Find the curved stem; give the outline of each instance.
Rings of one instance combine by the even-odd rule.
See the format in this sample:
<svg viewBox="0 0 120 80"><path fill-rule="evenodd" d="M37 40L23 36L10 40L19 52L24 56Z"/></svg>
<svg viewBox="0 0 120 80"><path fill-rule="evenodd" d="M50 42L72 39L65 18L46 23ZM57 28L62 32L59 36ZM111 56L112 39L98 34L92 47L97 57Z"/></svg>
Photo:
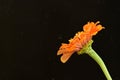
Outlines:
<svg viewBox="0 0 120 80"><path fill-rule="evenodd" d="M105 65L105 64L98 54L93 50L91 46L89 46L89 49L87 49L86 53L91 57L98 63L102 70L107 79L108 80L112 80L112 79Z"/></svg>

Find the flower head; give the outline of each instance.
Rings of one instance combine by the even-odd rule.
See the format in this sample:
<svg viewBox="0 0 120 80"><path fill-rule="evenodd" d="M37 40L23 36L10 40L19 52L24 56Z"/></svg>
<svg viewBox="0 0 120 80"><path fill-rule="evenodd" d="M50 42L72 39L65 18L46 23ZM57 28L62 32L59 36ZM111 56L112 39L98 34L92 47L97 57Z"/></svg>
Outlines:
<svg viewBox="0 0 120 80"><path fill-rule="evenodd" d="M98 32L104 28L105 27L101 27L103 26L99 24L99 21L95 23L93 22L89 22L83 26L83 31L76 33L76 35L71 39L70 39L68 44L66 43L62 43L62 44L57 53L57 55L61 55L62 54L61 58L61 62L65 63L71 56L72 54L79 51L91 40L93 36L97 34Z"/></svg>

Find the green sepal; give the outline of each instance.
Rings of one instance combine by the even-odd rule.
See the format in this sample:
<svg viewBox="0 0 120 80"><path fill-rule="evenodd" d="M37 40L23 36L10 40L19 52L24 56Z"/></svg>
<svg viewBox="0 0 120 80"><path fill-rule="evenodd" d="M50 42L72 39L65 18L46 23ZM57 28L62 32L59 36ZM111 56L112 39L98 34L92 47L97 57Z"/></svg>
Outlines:
<svg viewBox="0 0 120 80"><path fill-rule="evenodd" d="M93 40L90 40L81 50L77 52L78 55L88 52L89 52L89 47L91 47L93 42Z"/></svg>

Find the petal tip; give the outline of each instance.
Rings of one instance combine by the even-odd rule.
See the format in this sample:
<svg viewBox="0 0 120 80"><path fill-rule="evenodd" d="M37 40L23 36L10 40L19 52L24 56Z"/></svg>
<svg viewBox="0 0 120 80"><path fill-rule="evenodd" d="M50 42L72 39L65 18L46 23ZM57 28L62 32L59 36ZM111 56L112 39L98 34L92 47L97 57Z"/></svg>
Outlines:
<svg viewBox="0 0 120 80"><path fill-rule="evenodd" d="M62 63L66 63L67 61L65 58L64 60L61 56L61 59L60 59Z"/></svg>

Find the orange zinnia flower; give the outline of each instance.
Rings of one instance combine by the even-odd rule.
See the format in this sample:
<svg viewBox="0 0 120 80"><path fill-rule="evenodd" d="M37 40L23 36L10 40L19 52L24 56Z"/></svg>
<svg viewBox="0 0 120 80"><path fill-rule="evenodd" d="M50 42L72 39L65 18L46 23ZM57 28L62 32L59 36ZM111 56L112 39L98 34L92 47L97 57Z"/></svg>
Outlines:
<svg viewBox="0 0 120 80"><path fill-rule="evenodd" d="M63 42L57 53L57 55L59 55L63 54L61 57L61 61L64 63L68 60L73 53L76 52L80 51L92 38L92 36L96 35L99 31L103 29L105 27L101 27L103 26L99 24L99 21L95 23L93 22L89 22L85 25L83 27L83 31L76 33L76 35L71 39L70 39L68 44L64 43Z"/></svg>

